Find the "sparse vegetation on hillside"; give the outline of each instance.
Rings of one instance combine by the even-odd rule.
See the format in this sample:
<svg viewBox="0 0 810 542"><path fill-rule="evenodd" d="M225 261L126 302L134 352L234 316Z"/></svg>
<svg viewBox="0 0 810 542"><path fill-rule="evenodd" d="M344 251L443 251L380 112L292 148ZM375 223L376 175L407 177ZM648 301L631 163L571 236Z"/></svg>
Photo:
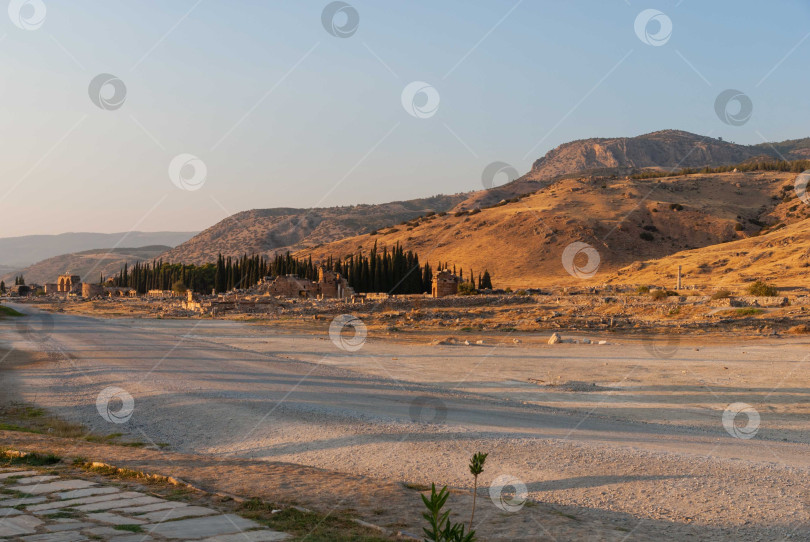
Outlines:
<svg viewBox="0 0 810 542"><path fill-rule="evenodd" d="M778 295L778 291L776 287L767 284L761 280L757 280L757 281L751 284L747 289L748 293L753 296L759 296L770 297Z"/></svg>

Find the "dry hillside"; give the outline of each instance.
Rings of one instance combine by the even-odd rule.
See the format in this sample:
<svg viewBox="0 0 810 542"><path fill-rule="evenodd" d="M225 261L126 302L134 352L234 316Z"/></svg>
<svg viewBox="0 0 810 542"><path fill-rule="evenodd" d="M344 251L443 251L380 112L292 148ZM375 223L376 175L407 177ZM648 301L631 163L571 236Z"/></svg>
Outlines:
<svg viewBox="0 0 810 542"><path fill-rule="evenodd" d="M489 206L501 200L537 190L560 178L588 174L595 176L622 176L646 169L673 170L711 166L735 165L754 159L771 160L789 160L806 159L810 154L810 139L793 140L755 145L740 145L714 138L679 130L663 130L633 137L599 138L572 141L559 146L534 162L531 170L513 182L488 191L475 192L455 210Z"/></svg>
<svg viewBox="0 0 810 542"><path fill-rule="evenodd" d="M764 172L699 174L658 179L623 179L607 182L588 179L563 179L521 199L471 213L450 213L422 218L380 230L378 234L352 237L297 253L315 260L369 250L375 242L381 247L399 243L419 253L420 261L447 262L477 272L489 269L496 287L534 287L560 284L599 285L612 273L634 262L664 257L680 251L732 241L758 234L763 224L794 223L810 215L792 191L795 174ZM574 241L586 242L598 250L601 261L599 272L590 279L575 279L564 270L561 259L564 248Z"/></svg>
<svg viewBox="0 0 810 542"><path fill-rule="evenodd" d="M696 286L717 290L727 289L735 293L743 293L745 286L754 280L763 280L778 287L807 289L810 284L810 220L806 219L759 236L693 250L679 252L660 259L636 263L619 270L607 279L608 283L662 285L671 287L675 284L678 265L682 266L682 284L687 287Z"/></svg>
<svg viewBox="0 0 810 542"><path fill-rule="evenodd" d="M349 207L341 207L306 209L282 208L249 210L232 215L164 254L163 261L196 264L214 262L219 253L228 256L239 256L245 253L268 254L291 251L372 231L387 225L416 217L431 211L440 212L451 208L466 197L462 194L448 196L443 195L427 198L374 205L357 205Z"/></svg>

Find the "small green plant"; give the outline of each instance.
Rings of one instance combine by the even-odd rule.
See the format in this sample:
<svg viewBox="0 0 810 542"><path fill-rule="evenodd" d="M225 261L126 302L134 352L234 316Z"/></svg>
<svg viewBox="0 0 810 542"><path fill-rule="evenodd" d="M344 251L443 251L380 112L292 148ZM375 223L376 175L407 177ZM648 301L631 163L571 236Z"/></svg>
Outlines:
<svg viewBox="0 0 810 542"><path fill-rule="evenodd" d="M482 452L473 453L469 467L470 472L474 477L474 481L473 502L470 522L469 527L470 533L474 532L472 529L476 504L477 490L477 481L478 477L483 471L484 464L488 454Z"/></svg>
<svg viewBox="0 0 810 542"><path fill-rule="evenodd" d="M126 531L136 533L144 532L140 524L123 524L121 525L114 525L113 528L117 530Z"/></svg>
<svg viewBox="0 0 810 542"><path fill-rule="evenodd" d="M452 523L449 518L451 511L442 511L450 493L445 485L438 493L434 482L431 486L431 496L420 495L427 510L423 515L430 527L424 527L425 540L429 542L472 542L476 540L474 531L466 533L464 523Z"/></svg>
<svg viewBox="0 0 810 542"><path fill-rule="evenodd" d="M751 284L747 289L748 293L753 296L772 297L778 294L777 288L764 282L760 280L758 280Z"/></svg>
<svg viewBox="0 0 810 542"><path fill-rule="evenodd" d="M638 286L636 290L636 293L640 295L649 293L650 289L648 286Z"/></svg>
<svg viewBox="0 0 810 542"><path fill-rule="evenodd" d="M734 313L738 316L752 316L766 312L760 308L748 307L745 308L741 308L735 309Z"/></svg>

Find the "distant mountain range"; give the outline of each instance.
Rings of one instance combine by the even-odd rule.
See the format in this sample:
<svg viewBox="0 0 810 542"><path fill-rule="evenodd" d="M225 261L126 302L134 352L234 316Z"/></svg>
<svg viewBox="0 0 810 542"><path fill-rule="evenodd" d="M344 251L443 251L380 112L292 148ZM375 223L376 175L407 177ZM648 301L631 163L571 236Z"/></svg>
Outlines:
<svg viewBox="0 0 810 542"><path fill-rule="evenodd" d="M399 243L417 252L421 260L449 262L465 269L490 270L497 285L526 287L554 282L577 281L561 266L561 253L571 242L585 242L599 250L602 272L614 272L629 264L766 233L763 227L797 223L810 217L807 206L799 203L791 189L795 174L767 171L692 174L662 179L633 179L632 174L651 170L670 171L765 161L810 159L810 138L755 145L742 145L678 130L665 130L634 137L584 139L562 144L534 162L531 170L510 183L484 190L373 205L304 209L284 208L256 209L235 214L198 233L133 233L125 236L124 245L174 245L159 256L165 261L199 264L215 261L217 255L293 253L318 259L369 250L375 242L384 247ZM76 234L0 239L0 266L9 261L32 261L35 254L56 254L117 244L123 234ZM155 258L159 247L149 247L139 253L124 248L110 256L99 250L50 259L28 269L26 280L39 281L72 268L101 270L106 274L116 273L124 261Z"/></svg>
<svg viewBox="0 0 810 542"><path fill-rule="evenodd" d="M46 259L20 270L0 276L8 284L12 284L13 277L18 274L23 274L27 284L35 283L40 285L51 282L56 282L56 278L60 275L66 273L78 275L86 282L97 283L101 275L105 278L118 273L126 262L130 266L136 262L154 259L171 248L165 245L152 245L134 248L95 249L76 253L64 254Z"/></svg>
<svg viewBox="0 0 810 542"><path fill-rule="evenodd" d="M554 239L559 241L630 225L621 223L614 210L631 211L633 200L618 188L642 198L644 189L655 182L620 181L624 176L644 170L668 170L733 165L751 161L810 158L810 138L748 146L677 130L664 130L634 137L584 139L562 144L534 162L530 172L503 186L461 194L384 204L322 209L267 209L246 211L230 216L163 255L165 261L200 263L215 261L217 254L236 256L245 253L270 254L289 250L319 257L343 255L361 248L367 250L375 239L384 242L397 241L420 252L420 256L471 264L492 266L498 260L501 275L535 277L533 270L545 269L539 258L551 257L541 249ZM720 192L707 185L681 199L665 193L654 194L662 207L669 201L687 203L694 214L652 214L651 207L643 211L650 227L666 215L678 224L663 225L674 242L652 244L639 239L637 231L627 238L620 231L623 247L609 265L622 265L637 257L659 257L682 249L734 239L737 215L763 221L774 206L775 192L788 176L770 175L767 182L754 182L759 176L739 174L729 187L726 178L718 185ZM473 217L433 219L432 224L442 224L442 230L401 223L432 212L452 214L492 206L502 202L508 206L487 213L486 224L479 225L485 213ZM484 245L460 243L474 229L472 224L492 231ZM728 195L721 190L742 191L746 198L734 204L723 204ZM566 179L589 179L594 182L563 184L551 191L552 185ZM719 176L694 177L695 182L712 184ZM457 250L427 251L438 244L457 246ZM520 243L539 243L535 250L522 251ZM538 192L531 202L511 199ZM377 230L391 232L392 228L399 230L382 236L367 235ZM562 190L581 192L560 200ZM531 213L519 212L527 205L536 210ZM579 209L564 204L579 201ZM744 231L752 231L749 223L743 223ZM529 237L510 238L512 232ZM555 270L560 256L554 255ZM676 184L672 191L683 190Z"/></svg>
<svg viewBox="0 0 810 542"><path fill-rule="evenodd" d="M0 238L0 268L10 271L24 268L32 264L55 256L106 247L163 245L173 247L192 238L198 232L136 232L104 233L73 232L54 235L34 235L15 237Z"/></svg>

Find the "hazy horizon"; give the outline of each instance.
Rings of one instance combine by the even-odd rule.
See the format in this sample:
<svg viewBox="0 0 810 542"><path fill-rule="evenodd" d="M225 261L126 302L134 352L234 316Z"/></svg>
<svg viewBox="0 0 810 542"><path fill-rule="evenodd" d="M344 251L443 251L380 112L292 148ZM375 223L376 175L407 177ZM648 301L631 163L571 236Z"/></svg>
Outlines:
<svg viewBox="0 0 810 542"><path fill-rule="evenodd" d="M810 6L797 0L765 5L753 1L704 5L693 2L514 2L377 4L359 1L334 14L332 34L323 19L327 1L274 4L247 2L220 4L208 1L60 4L43 0L46 11L40 19L32 2L15 22L10 16L0 19L4 112L1 237L72 232L201 231L236 211L273 207L329 207L410 199L481 189L481 171L493 161L504 161L523 174L547 151L569 140L638 135L664 129L679 129L747 145L807 137L807 59ZM723 122L715 110L716 99L726 89L737 89L751 100L754 113L738 124ZM204 182L191 186L170 180L170 164L182 154L174 173L204 166ZM436 94L421 94L406 112L402 92L413 82L425 82ZM639 17L649 24L638 31Z"/></svg>

